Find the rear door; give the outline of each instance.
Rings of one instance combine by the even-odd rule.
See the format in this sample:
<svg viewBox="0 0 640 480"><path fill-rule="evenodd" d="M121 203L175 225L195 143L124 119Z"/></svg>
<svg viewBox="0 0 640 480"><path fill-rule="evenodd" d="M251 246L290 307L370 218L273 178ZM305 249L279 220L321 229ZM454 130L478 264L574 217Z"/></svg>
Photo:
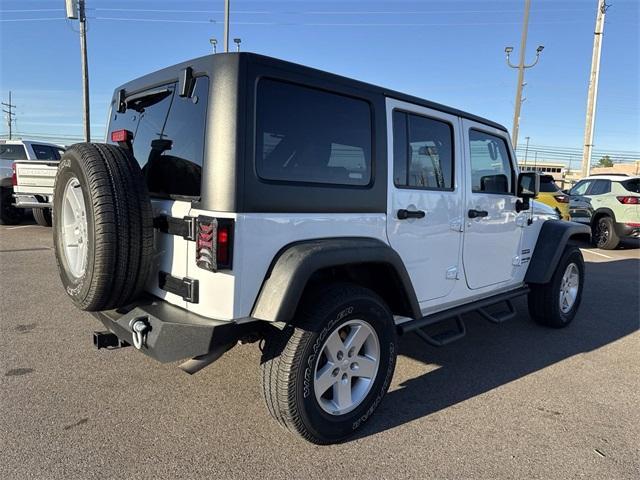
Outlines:
<svg viewBox="0 0 640 480"><path fill-rule="evenodd" d="M464 119L462 123L464 132L464 144L468 165L467 190L465 210L466 224L463 249L463 261L469 288L476 289L509 281L515 276L515 269L519 262L519 250L522 231L522 227L517 224L518 214L515 209L517 199L515 195L516 169L506 132L470 120Z"/></svg>
<svg viewBox="0 0 640 480"><path fill-rule="evenodd" d="M123 113L118 113L113 108L108 139L113 131L125 129L133 133L132 147L134 155L141 167L151 198L154 218L165 216L180 219L189 216L193 201L200 197L201 169L203 156L205 119L208 91L208 77L197 77L192 97L181 97L176 91L176 84L169 84L132 95L131 100L127 99L127 110ZM148 291L176 305L186 308L186 302L181 296L162 290L159 286L159 273L164 272L180 279L187 277L188 239L155 229L153 270L147 285Z"/></svg>
<svg viewBox="0 0 640 480"><path fill-rule="evenodd" d="M441 112L395 100L387 99L388 140L389 158L389 194L387 218L387 234L391 245L400 255L407 269L419 301L423 302L447 296L454 287L458 276L462 221L461 171L457 168L462 156L459 144L459 125L457 117Z"/></svg>

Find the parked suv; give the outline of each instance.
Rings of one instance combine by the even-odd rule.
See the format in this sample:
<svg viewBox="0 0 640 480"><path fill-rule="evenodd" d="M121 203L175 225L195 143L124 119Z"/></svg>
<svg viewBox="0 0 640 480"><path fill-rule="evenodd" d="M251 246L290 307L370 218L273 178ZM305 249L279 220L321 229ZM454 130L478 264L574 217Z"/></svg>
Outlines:
<svg viewBox="0 0 640 480"><path fill-rule="evenodd" d="M94 345L111 349L129 345L162 362L184 361L180 368L194 374L238 343L261 342L263 395L271 415L283 426L313 443L342 441L371 417L389 387L395 366L398 336L415 331L428 345L443 346L465 335L465 314L474 311L490 322L499 323L515 316L512 299L527 294L530 315L538 324L564 328L575 317L581 298L584 275L583 259L576 243L589 240L589 227L561 220L547 207L533 210L533 198L539 189L537 173L519 173L506 129L497 123L445 106L339 76L255 54L235 53L206 56L156 72L116 88L111 105L107 143L74 144L63 156L56 177L54 199L54 245L63 287L78 308L92 312L107 328L94 334Z"/></svg>
<svg viewBox="0 0 640 480"><path fill-rule="evenodd" d="M625 174L609 174L605 175L595 175L585 178L574 185L569 192L570 196L570 214L573 221L589 225L592 231L594 245L603 249L615 249L623 238L640 238L640 176L629 176Z"/></svg>
<svg viewBox="0 0 640 480"><path fill-rule="evenodd" d="M570 220L569 207L570 197L562 191L555 182L553 176L549 175L540 175L540 192L537 198L539 201L555 209L563 220Z"/></svg>

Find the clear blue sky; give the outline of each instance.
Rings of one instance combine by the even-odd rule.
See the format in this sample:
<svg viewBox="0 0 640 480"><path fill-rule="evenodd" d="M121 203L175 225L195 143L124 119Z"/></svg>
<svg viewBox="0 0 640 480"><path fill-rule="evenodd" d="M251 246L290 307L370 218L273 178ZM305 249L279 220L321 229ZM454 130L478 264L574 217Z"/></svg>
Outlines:
<svg viewBox="0 0 640 480"><path fill-rule="evenodd" d="M443 0L401 1L232 1L232 37L242 37L242 49L290 60L388 87L467 110L503 123L511 129L517 71L505 66L503 47L513 45L516 63L525 0L481 1ZM209 37L216 36L222 44L223 0L87 0L89 23L88 39L91 89L92 126L94 137L104 136L107 106L114 88L125 81L162 67L210 52ZM82 119L79 42L75 23L64 20L64 0L0 0L1 58L0 94L5 102L10 88L17 108L17 130L23 134L82 135ZM520 138L531 137L531 144L581 148L597 0L532 0L527 59L533 60L537 44L546 45L539 64L527 72ZM611 0L612 6L607 13L602 58L595 141L597 150L640 151L640 40L638 31L640 0ZM1 133L8 131L4 121Z"/></svg>

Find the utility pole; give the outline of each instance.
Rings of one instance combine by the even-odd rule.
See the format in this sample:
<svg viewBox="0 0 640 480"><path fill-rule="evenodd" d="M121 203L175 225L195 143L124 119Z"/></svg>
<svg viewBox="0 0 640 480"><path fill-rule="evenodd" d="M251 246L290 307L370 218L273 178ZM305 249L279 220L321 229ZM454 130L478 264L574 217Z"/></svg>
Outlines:
<svg viewBox="0 0 640 480"><path fill-rule="evenodd" d="M230 5L230 0L225 0L224 21L224 49L225 53L229 52L229 27Z"/></svg>
<svg viewBox="0 0 640 480"><path fill-rule="evenodd" d="M85 142L90 142L90 114L89 91L89 82L87 52L86 29L85 0L65 0L67 16L68 19L79 19L81 59L82 78L83 90L83 116L84 136Z"/></svg>
<svg viewBox="0 0 640 480"><path fill-rule="evenodd" d="M8 126L9 136L9 140L13 139L12 138L12 125L14 121L15 113L11 110L17 107L12 104L12 93L13 92L9 91L9 98L8 103L2 101L1 105L8 108L2 110L6 115L7 122Z"/></svg>
<svg viewBox="0 0 640 480"><path fill-rule="evenodd" d="M515 151L518 141L518 136L520 117L522 102L522 91L524 84L524 70L533 67L538 63L540 54L544 48L543 44L537 47L535 61L529 65L525 65L525 59L529 17L531 0L525 0L525 8L522 32L520 50L519 65L514 65L510 63L510 55L513 50L510 46L505 48L507 63L509 67L518 69L518 80L515 101L515 107L512 132L512 143Z"/></svg>
<svg viewBox="0 0 640 480"><path fill-rule="evenodd" d="M590 174L594 132L595 124L595 117L599 75L602 41L606 11L609 7L604 0L598 0L598 4L593 46L591 71L589 81L588 97L586 114L584 142L582 165L582 176L585 177Z"/></svg>

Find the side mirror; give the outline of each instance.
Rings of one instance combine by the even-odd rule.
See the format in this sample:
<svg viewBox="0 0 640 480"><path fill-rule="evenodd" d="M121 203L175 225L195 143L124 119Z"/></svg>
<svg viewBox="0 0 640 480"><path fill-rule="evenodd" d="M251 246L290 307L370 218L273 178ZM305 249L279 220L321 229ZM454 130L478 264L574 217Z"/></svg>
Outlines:
<svg viewBox="0 0 640 480"><path fill-rule="evenodd" d="M538 173L534 172L523 172L518 175L517 192L517 196L523 199L516 202L516 213L525 210L529 210L530 206L530 200L536 197L540 190L540 177Z"/></svg>
<svg viewBox="0 0 640 480"><path fill-rule="evenodd" d="M518 177L517 192L517 196L525 200L531 199L535 198L538 194L540 190L540 177L538 173L532 172L521 172Z"/></svg>

